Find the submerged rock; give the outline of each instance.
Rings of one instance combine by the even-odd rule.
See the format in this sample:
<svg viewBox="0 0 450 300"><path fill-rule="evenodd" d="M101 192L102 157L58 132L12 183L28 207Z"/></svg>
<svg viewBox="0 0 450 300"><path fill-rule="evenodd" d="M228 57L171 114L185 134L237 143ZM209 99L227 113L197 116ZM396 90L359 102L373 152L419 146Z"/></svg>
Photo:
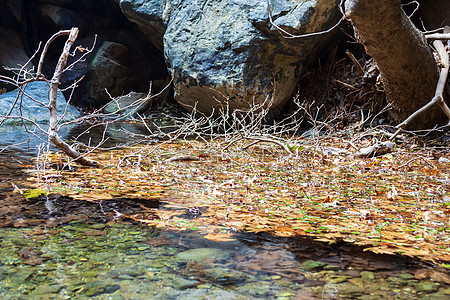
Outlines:
<svg viewBox="0 0 450 300"><path fill-rule="evenodd" d="M305 271L310 271L320 269L326 265L325 263L319 261L307 260L301 264L302 269L307 270Z"/></svg>
<svg viewBox="0 0 450 300"><path fill-rule="evenodd" d="M198 284L199 284L199 281L195 280L191 280L180 277L175 277L171 280L171 284L170 285L177 289L181 289L182 290L194 287Z"/></svg>
<svg viewBox="0 0 450 300"><path fill-rule="evenodd" d="M94 282L90 282L86 284L85 290L85 295L90 297L97 296L103 294L110 294L120 289L120 286L116 284L109 284L105 282L101 281L96 281Z"/></svg>
<svg viewBox="0 0 450 300"><path fill-rule="evenodd" d="M371 282L375 280L376 279L375 277L375 273L368 271L361 271L360 273L361 277L364 282Z"/></svg>
<svg viewBox="0 0 450 300"><path fill-rule="evenodd" d="M54 295L48 295L51 294L56 294L60 292L64 287L60 285L57 284L53 285L49 285L45 284L45 285L38 286L34 292L33 290L33 295L40 295L41 297L45 297L46 294L49 297L56 296Z"/></svg>
<svg viewBox="0 0 450 300"><path fill-rule="evenodd" d="M196 249L192 249L181 252L176 255L177 262L182 263L186 263L190 261L200 262L207 259L211 259L218 260L226 258L230 255L230 252L226 250L215 248L198 248Z"/></svg>
<svg viewBox="0 0 450 300"><path fill-rule="evenodd" d="M218 284L225 285L229 285L238 283L242 283L250 277L248 275L242 272L235 270L222 267L213 267L215 268L205 269L202 275L204 276L213 283Z"/></svg>
<svg viewBox="0 0 450 300"><path fill-rule="evenodd" d="M434 292L438 290L440 285L437 283L426 280L427 281L420 282L415 285L415 289L416 288L418 292L428 292L426 293Z"/></svg>

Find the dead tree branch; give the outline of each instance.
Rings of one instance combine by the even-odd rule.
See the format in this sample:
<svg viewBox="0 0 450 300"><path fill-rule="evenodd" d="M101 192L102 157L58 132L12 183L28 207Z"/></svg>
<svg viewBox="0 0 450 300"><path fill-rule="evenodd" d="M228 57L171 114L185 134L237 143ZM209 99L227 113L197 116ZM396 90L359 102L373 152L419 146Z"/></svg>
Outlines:
<svg viewBox="0 0 450 300"><path fill-rule="evenodd" d="M38 72L38 76L40 76L41 67L48 45L57 37L68 34L69 36L64 46L63 51L59 59L52 78L51 80L51 84L48 107L50 115L49 120L50 122L48 132L49 140L57 147L66 153L70 157L81 164L91 166L95 166L98 164L86 158L79 152L62 140L58 133L57 97L58 87L60 83L60 79L62 75L68 59L70 49L75 41L79 32L78 28L73 28L69 31L61 31L51 37L44 47L43 54L39 63Z"/></svg>
<svg viewBox="0 0 450 300"><path fill-rule="evenodd" d="M450 40L450 33L435 33L431 34L425 35L425 38L428 40Z"/></svg>

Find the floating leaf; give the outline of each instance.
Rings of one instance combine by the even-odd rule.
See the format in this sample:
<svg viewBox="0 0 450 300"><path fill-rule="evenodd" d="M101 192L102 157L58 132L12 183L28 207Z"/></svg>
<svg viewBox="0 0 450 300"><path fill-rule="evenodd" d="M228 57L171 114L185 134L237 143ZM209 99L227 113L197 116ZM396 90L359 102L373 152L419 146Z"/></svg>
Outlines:
<svg viewBox="0 0 450 300"><path fill-rule="evenodd" d="M31 198L35 198L40 196L42 195L47 196L48 194L48 190L44 189L42 189L36 188L38 189L33 189L24 191L23 194L27 199Z"/></svg>

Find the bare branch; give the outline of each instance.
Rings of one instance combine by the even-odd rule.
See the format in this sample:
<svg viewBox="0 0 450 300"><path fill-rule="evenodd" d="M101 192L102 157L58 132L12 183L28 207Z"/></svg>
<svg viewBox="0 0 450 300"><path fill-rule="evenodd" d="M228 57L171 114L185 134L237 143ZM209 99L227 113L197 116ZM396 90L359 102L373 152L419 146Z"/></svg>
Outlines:
<svg viewBox="0 0 450 300"><path fill-rule="evenodd" d="M44 61L44 59L47 53L49 47L52 42L57 38L64 35L69 35L71 32L71 30L62 30L64 31L59 31L59 32L52 35L46 43L41 54L37 70L36 77L39 78L42 76L42 69Z"/></svg>
<svg viewBox="0 0 450 300"><path fill-rule="evenodd" d="M450 40L450 33L432 33L434 34L429 34L425 35L425 38L429 40Z"/></svg>

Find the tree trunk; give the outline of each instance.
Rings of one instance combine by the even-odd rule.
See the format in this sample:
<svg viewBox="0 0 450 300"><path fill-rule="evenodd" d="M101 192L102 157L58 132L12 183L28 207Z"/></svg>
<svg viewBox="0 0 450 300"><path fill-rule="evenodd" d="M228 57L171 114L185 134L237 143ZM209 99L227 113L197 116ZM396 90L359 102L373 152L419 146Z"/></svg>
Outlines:
<svg viewBox="0 0 450 300"><path fill-rule="evenodd" d="M345 14L351 21L358 39L365 47L368 54L372 56L378 65L386 92L387 101L393 105L389 113L390 120L398 124L426 104L433 98L438 80L438 68L431 49L428 45L423 35L411 22L401 8L401 0L345 0ZM414 121L407 129L419 129L430 128L445 121L445 116L437 106L426 112Z"/></svg>

